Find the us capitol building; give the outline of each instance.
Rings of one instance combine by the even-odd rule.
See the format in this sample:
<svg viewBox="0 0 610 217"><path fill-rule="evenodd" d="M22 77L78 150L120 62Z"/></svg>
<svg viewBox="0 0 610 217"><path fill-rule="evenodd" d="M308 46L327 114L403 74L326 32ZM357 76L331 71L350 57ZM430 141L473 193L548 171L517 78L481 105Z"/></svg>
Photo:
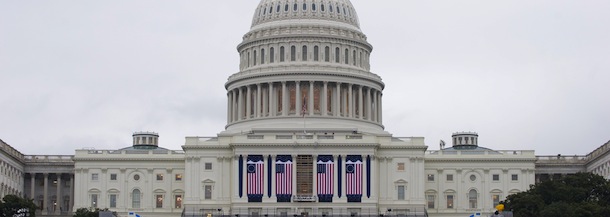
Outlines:
<svg viewBox="0 0 610 217"><path fill-rule="evenodd" d="M349 0L262 0L255 10L251 28L238 46L240 71L229 76L225 86L227 93L227 124L225 130L213 137L187 137L182 150L170 150L160 147L159 133L137 132L133 134L133 146L117 150L76 150L75 155L61 156L24 155L6 143L0 141L1 175L0 196L15 194L34 199L41 216L71 216L71 212L83 207L108 208L126 217L130 211L143 216L356 216L468 216L473 213L492 214L495 206L508 195L524 191L537 182L577 172L591 172L610 178L610 142L584 156L536 156L533 150L493 150L479 146L477 132L459 132L452 135L451 147L441 146L441 150L428 150L423 137L396 137L383 129L383 82L379 75L370 72L371 45L360 28L357 14Z"/></svg>

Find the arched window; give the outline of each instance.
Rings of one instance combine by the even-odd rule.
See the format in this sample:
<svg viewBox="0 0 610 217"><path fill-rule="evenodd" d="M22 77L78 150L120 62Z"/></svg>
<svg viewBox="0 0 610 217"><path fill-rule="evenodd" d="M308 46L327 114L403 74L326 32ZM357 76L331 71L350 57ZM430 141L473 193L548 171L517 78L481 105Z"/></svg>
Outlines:
<svg viewBox="0 0 610 217"><path fill-rule="evenodd" d="M293 10L296 11L298 10L298 5L295 3L293 7Z"/></svg>
<svg viewBox="0 0 610 217"><path fill-rule="evenodd" d="M314 61L319 61L319 48L318 46L314 46Z"/></svg>
<svg viewBox="0 0 610 217"><path fill-rule="evenodd" d="M307 5L305 2L303 5L303 11L306 11L307 9Z"/></svg>
<svg viewBox="0 0 610 217"><path fill-rule="evenodd" d="M338 5L336 8L337 9L337 13L340 14L341 14L339 7Z"/></svg>
<svg viewBox="0 0 610 217"><path fill-rule="evenodd" d="M345 56L344 61L345 59L344 63L346 64L349 64L349 50L347 49L345 49Z"/></svg>
<svg viewBox="0 0 610 217"><path fill-rule="evenodd" d="M335 62L338 63L340 62L340 48L338 47L336 47L335 52Z"/></svg>
<svg viewBox="0 0 610 217"><path fill-rule="evenodd" d="M270 56L269 54L270 58L270 63L274 63L275 55L274 51L274 47L271 47L270 50Z"/></svg>
<svg viewBox="0 0 610 217"><path fill-rule="evenodd" d="M132 208L140 208L141 200L141 195L140 190L136 189L134 189L132 193Z"/></svg>
<svg viewBox="0 0 610 217"><path fill-rule="evenodd" d="M316 11L316 4L314 4L316 3L312 4L312 11Z"/></svg>
<svg viewBox="0 0 610 217"><path fill-rule="evenodd" d="M325 61L328 62L330 61L330 49L327 45L325 48Z"/></svg>
<svg viewBox="0 0 610 217"><path fill-rule="evenodd" d="M249 68L250 64L250 52L248 52L247 55L247 65Z"/></svg>
<svg viewBox="0 0 610 217"><path fill-rule="evenodd" d="M364 59L363 54L364 53L360 52L360 61L359 66L362 67L363 67L364 63L363 65L364 62Z"/></svg>
<svg viewBox="0 0 610 217"><path fill-rule="evenodd" d="M287 12L289 10L289 6L287 3L285 6L285 11Z"/></svg>
<svg viewBox="0 0 610 217"><path fill-rule="evenodd" d="M281 8L279 4L278 4L276 8L276 12L279 13L280 12L280 8Z"/></svg>
<svg viewBox="0 0 610 217"><path fill-rule="evenodd" d="M257 63L257 51L255 51L257 50L253 51L253 65L255 66Z"/></svg>
<svg viewBox="0 0 610 217"><path fill-rule="evenodd" d="M333 6L331 4L329 7L330 12L332 13L333 11Z"/></svg>
<svg viewBox="0 0 610 217"><path fill-rule="evenodd" d="M325 11L325 7L324 4L321 4L321 11L324 12Z"/></svg>
<svg viewBox="0 0 610 217"><path fill-rule="evenodd" d="M307 57L308 55L307 46L303 46L302 49L302 61L306 61L308 60Z"/></svg>
<svg viewBox="0 0 610 217"><path fill-rule="evenodd" d="M267 8L263 8L263 15L265 15L267 10L265 9Z"/></svg>
<svg viewBox="0 0 610 217"><path fill-rule="evenodd" d="M290 59L292 61L296 61L296 48L295 46L291 46L291 50Z"/></svg>
<svg viewBox="0 0 610 217"><path fill-rule="evenodd" d="M261 49L261 56L260 63L263 64L265 63L265 49Z"/></svg>
<svg viewBox="0 0 610 217"><path fill-rule="evenodd" d="M478 194L476 190L472 189L473 190L470 190L468 195L469 201L469 208L472 209L477 209L478 198Z"/></svg>
<svg viewBox="0 0 610 217"><path fill-rule="evenodd" d="M272 14L273 10L273 6L270 6L269 10L269 14Z"/></svg>
<svg viewBox="0 0 610 217"><path fill-rule="evenodd" d="M280 48L280 62L284 62L285 60L285 49L282 45Z"/></svg>
<svg viewBox="0 0 610 217"><path fill-rule="evenodd" d="M354 50L352 55L353 59L352 65L353 63L354 67L356 65L356 61L357 57L356 56L356 51Z"/></svg>

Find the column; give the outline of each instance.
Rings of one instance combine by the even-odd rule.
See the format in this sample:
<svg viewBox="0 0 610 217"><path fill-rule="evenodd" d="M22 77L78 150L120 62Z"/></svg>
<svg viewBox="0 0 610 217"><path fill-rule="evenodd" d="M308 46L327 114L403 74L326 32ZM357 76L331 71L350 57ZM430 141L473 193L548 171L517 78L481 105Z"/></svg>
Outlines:
<svg viewBox="0 0 610 217"><path fill-rule="evenodd" d="M276 179L275 177L276 173L276 169L275 162L276 164L277 155L271 155L273 161L269 162L272 165L271 170L272 178L273 179L269 180L272 184L271 183L272 191L272 198L275 198L275 201L277 201L277 193L275 189L277 189L276 186Z"/></svg>
<svg viewBox="0 0 610 217"><path fill-rule="evenodd" d="M314 115L314 103L315 105L314 96L314 87L315 83L314 81L310 81L309 84L309 103L308 107L309 115L312 116Z"/></svg>
<svg viewBox="0 0 610 217"><path fill-rule="evenodd" d="M321 102L322 108L321 107L322 116L327 116L327 112L328 108L327 106L328 98L328 83L327 81L323 81L323 90Z"/></svg>
<svg viewBox="0 0 610 217"><path fill-rule="evenodd" d="M35 179L36 173L31 173L30 194L30 199L34 200L36 199L35 188Z"/></svg>
<svg viewBox="0 0 610 217"><path fill-rule="evenodd" d="M377 91L375 90L373 90L373 96L374 104L373 109L370 110L374 110L373 113L372 117L371 117L373 121L377 122L378 106L377 108L378 104L378 98Z"/></svg>
<svg viewBox="0 0 610 217"><path fill-rule="evenodd" d="M348 93L349 113L348 117L353 118L354 116L354 105L353 88L353 84L350 83L348 86Z"/></svg>
<svg viewBox="0 0 610 217"><path fill-rule="evenodd" d="M337 82L336 85L336 92L335 97L336 97L334 101L335 108L333 109L334 111L334 116L337 117L339 116L341 109L340 111L341 99L341 83Z"/></svg>
<svg viewBox="0 0 610 217"><path fill-rule="evenodd" d="M342 115L340 116L347 117L348 117L349 105L348 107L349 102L348 95L347 91L342 91L341 96L341 101L342 107L341 105Z"/></svg>
<svg viewBox="0 0 610 217"><path fill-rule="evenodd" d="M238 104L238 120L242 120L244 116L243 111L244 111L243 102L244 98L243 93L243 88L240 87L239 89Z"/></svg>
<svg viewBox="0 0 610 217"><path fill-rule="evenodd" d="M382 109L383 107L381 106L383 105L382 102L382 92L381 90L377 93L379 94L378 101L379 99L378 106L378 121L381 125L383 121L382 116L383 118L382 113L383 112Z"/></svg>
<svg viewBox="0 0 610 217"><path fill-rule="evenodd" d="M363 86L359 86L359 90L358 97L359 97L358 104L358 114L360 119L363 119L364 115L363 110Z"/></svg>
<svg viewBox="0 0 610 217"><path fill-rule="evenodd" d="M61 201L61 173L57 173L57 183L56 196L56 200L55 213L60 213ZM63 209L62 207L61 209Z"/></svg>
<svg viewBox="0 0 610 217"><path fill-rule="evenodd" d="M318 155L316 154L314 154L312 155L313 159L313 170L312 193L313 191L312 195L317 199L315 201L317 202L318 201L317 194L317 184L318 186L317 179L318 181L317 176L318 171L317 168L317 163Z"/></svg>
<svg viewBox="0 0 610 217"><path fill-rule="evenodd" d="M262 96L262 105L261 115L259 116L263 117L267 116L268 108L268 103L269 99L268 94L264 94L270 89L267 88L261 92ZM261 85L262 87L262 84L258 84Z"/></svg>
<svg viewBox="0 0 610 217"><path fill-rule="evenodd" d="M71 174L70 179L70 196L69 207L68 211L72 211L74 204L74 193L75 175L73 174Z"/></svg>
<svg viewBox="0 0 610 217"><path fill-rule="evenodd" d="M246 106L246 119L251 119L252 109L252 93L251 86L249 85L247 85Z"/></svg>
<svg viewBox="0 0 610 217"><path fill-rule="evenodd" d="M286 81L282 81L282 116L287 116L288 114L288 103L289 103L287 91Z"/></svg>
<svg viewBox="0 0 610 217"><path fill-rule="evenodd" d="M238 120L238 115L237 113L239 109L238 108L238 93L236 89L234 89L230 92L232 92L232 115L232 122L234 122Z"/></svg>
<svg viewBox="0 0 610 217"><path fill-rule="evenodd" d="M43 196L43 206L42 211L43 215L48 213L48 193L47 195L48 189L48 173L44 173L43 175L44 179Z"/></svg>
<svg viewBox="0 0 610 217"><path fill-rule="evenodd" d="M269 99L268 101L269 103L269 112L268 116L271 117L275 116L276 110L276 108L274 102L276 102L276 100L274 97L274 92L273 83L271 82L268 83Z"/></svg>
<svg viewBox="0 0 610 217"><path fill-rule="evenodd" d="M367 111L366 119L370 121L371 119L372 121L371 114L371 88L367 88L366 95L366 113Z"/></svg>
<svg viewBox="0 0 610 217"><path fill-rule="evenodd" d="M231 123L232 121L232 92L230 91L228 91L227 96L227 123Z"/></svg>
<svg viewBox="0 0 610 217"><path fill-rule="evenodd" d="M340 177L336 175L336 173L337 169L334 169L333 167L333 179L334 179L332 183L333 183L333 202L338 201L338 177ZM340 166L337 161L337 156L339 155L332 155L333 157L332 162L338 167Z"/></svg>
<svg viewBox="0 0 610 217"><path fill-rule="evenodd" d="M368 184L367 177L367 172L371 172L369 171L367 171L367 160L366 155L361 155L362 163L362 174L361 178L362 182L362 190L361 188L362 196L363 200L364 200L368 199L367 194L367 182Z"/></svg>
<svg viewBox="0 0 610 217"><path fill-rule="evenodd" d="M292 177L292 193L294 199L294 196L298 195L297 188L297 155L292 155L293 164Z"/></svg>
<svg viewBox="0 0 610 217"><path fill-rule="evenodd" d="M301 96L301 91L300 84L301 82L299 81L295 81L296 85L295 86L296 90L295 105L295 112L296 116L301 116L302 110L302 104L303 100Z"/></svg>
<svg viewBox="0 0 610 217"><path fill-rule="evenodd" d="M261 108L262 101L261 84L257 84L257 96L255 106L255 110L256 114L255 117L258 118L261 116L262 109Z"/></svg>

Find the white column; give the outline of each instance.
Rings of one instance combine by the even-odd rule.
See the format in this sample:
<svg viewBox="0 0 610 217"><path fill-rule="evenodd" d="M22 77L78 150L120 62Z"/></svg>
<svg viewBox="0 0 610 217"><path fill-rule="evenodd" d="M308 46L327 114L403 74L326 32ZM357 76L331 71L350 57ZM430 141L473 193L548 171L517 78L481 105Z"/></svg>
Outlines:
<svg viewBox="0 0 610 217"><path fill-rule="evenodd" d="M288 108L289 98L287 92L288 92L287 90L286 81L282 81L282 116L286 116L288 115L288 111L287 111L289 107Z"/></svg>
<svg viewBox="0 0 610 217"><path fill-rule="evenodd" d="M297 189L297 166L296 168L297 162L297 155L292 155L293 166L292 175L292 194L293 196L298 194Z"/></svg>
<svg viewBox="0 0 610 217"><path fill-rule="evenodd" d="M383 104L381 98L383 98L383 94L380 89L380 91L376 93L379 94L379 98L377 98L378 102L377 103L377 108L380 108L377 111L377 123L378 121L380 125L381 124L383 123Z"/></svg>
<svg viewBox="0 0 610 217"><path fill-rule="evenodd" d="M243 112L244 110L244 105L243 101L244 99L243 92L243 88L240 87L239 89L238 104L238 120L242 120L244 116Z"/></svg>
<svg viewBox="0 0 610 217"><path fill-rule="evenodd" d="M338 201L338 183L339 185L338 178L339 177L337 174L338 169L340 166L337 161L337 156L339 155L332 155L333 157L333 162L336 166L336 168L333 168L333 202L336 201Z"/></svg>
<svg viewBox="0 0 610 217"><path fill-rule="evenodd" d="M301 116L302 111L302 101L300 84L302 82L298 81L295 81L296 94L295 101L295 112L296 116Z"/></svg>
<svg viewBox="0 0 610 217"><path fill-rule="evenodd" d="M61 173L58 173L57 176L57 183L56 196L56 200L55 213L59 213L60 212L61 202Z"/></svg>
<svg viewBox="0 0 610 217"><path fill-rule="evenodd" d="M327 106L328 98L328 83L327 81L323 81L323 89L322 98L321 102L322 108L321 107L322 116L327 116L327 112L328 108Z"/></svg>
<svg viewBox="0 0 610 217"><path fill-rule="evenodd" d="M378 98L377 91L375 90L373 90L374 104L372 111L373 110L372 120L376 122L377 122L378 106Z"/></svg>
<svg viewBox="0 0 610 217"><path fill-rule="evenodd" d="M273 84L274 83L270 82L268 84L269 97L268 95L269 101L269 111L268 116L271 117L275 116L276 111L276 107L274 102L276 102L276 100L274 96L274 91Z"/></svg>
<svg viewBox="0 0 610 217"><path fill-rule="evenodd" d="M371 115L372 115L371 110L371 88L367 88L366 95L366 106L365 104L367 114L366 119L370 121L372 120Z"/></svg>
<svg viewBox="0 0 610 217"><path fill-rule="evenodd" d="M341 187L342 197L346 199L344 200L347 200L346 187L346 166L345 166L347 161L346 156L347 155L341 155L342 159L341 165L338 165L342 168L341 170L341 174L339 174L341 177L341 182L342 180Z"/></svg>
<svg viewBox="0 0 610 217"><path fill-rule="evenodd" d="M312 155L313 159L313 171L312 190L313 193L312 194L316 199L317 197L317 172L318 174L317 167L317 154L313 154L315 155ZM315 200L318 201L318 200L319 199Z"/></svg>
<svg viewBox="0 0 610 217"><path fill-rule="evenodd" d="M308 107L309 115L312 116L314 115L314 102L315 104L314 97L314 87L315 83L314 81L310 81L309 84L309 97L308 101L309 101Z"/></svg>
<svg viewBox="0 0 610 217"><path fill-rule="evenodd" d="M362 171L363 171L361 179L362 179L362 196L363 200L365 200L369 199L367 196L367 185L368 181L366 177L367 177L367 172L371 172L366 170L368 163L367 165L366 155L361 155L362 161Z"/></svg>
<svg viewBox="0 0 610 217"><path fill-rule="evenodd" d="M360 119L363 119L364 115L363 108L363 86L359 86L359 90L358 97L359 97L358 104L358 108L359 114L358 114Z"/></svg>
<svg viewBox="0 0 610 217"><path fill-rule="evenodd" d="M232 108L231 112L231 116L232 122L234 122L238 120L238 115L237 113L239 109L238 108L238 93L236 89L232 89L231 91L232 99L232 104L231 108Z"/></svg>
<svg viewBox="0 0 610 217"><path fill-rule="evenodd" d="M35 189L35 179L36 173L32 173L30 174L31 176L30 181L31 179L30 188L30 199L34 200L36 199L35 196L36 198Z"/></svg>
<svg viewBox="0 0 610 217"><path fill-rule="evenodd" d="M71 174L70 179L70 199L69 204L68 211L72 211L74 204L74 195L75 175L73 174Z"/></svg>
<svg viewBox="0 0 610 217"><path fill-rule="evenodd" d="M234 121L231 118L231 114L233 114L232 109L233 100L233 96L231 96L232 91L228 91L227 94L227 122L228 124Z"/></svg>
<svg viewBox="0 0 610 217"><path fill-rule="evenodd" d="M353 88L353 84L350 83L348 86L348 101L349 115L347 115L348 117L353 118L354 116L354 105Z"/></svg>
<svg viewBox="0 0 610 217"><path fill-rule="evenodd" d="M257 96L255 106L255 110L256 114L255 116L256 118L260 118L262 110L261 105L262 101L261 84L257 84Z"/></svg>
<svg viewBox="0 0 610 217"><path fill-rule="evenodd" d="M42 212L43 214L47 214L48 212L48 193L47 195L48 189L48 173L44 173L43 175L44 179L43 196L43 208Z"/></svg>
<svg viewBox="0 0 610 217"><path fill-rule="evenodd" d="M340 108L341 102L341 91L340 86L341 88L341 83L337 82L336 85L336 89L335 87L336 92L335 97L336 97L334 101L335 108L333 109L334 111L334 116L337 117L340 115L341 107Z"/></svg>
<svg viewBox="0 0 610 217"><path fill-rule="evenodd" d="M347 91L342 91L341 96L341 105L342 103L341 109L342 111L341 116L346 117L348 117L349 106L348 105L349 101L348 99L348 95Z"/></svg>
<svg viewBox="0 0 610 217"><path fill-rule="evenodd" d="M263 88L262 94L261 117L266 117L268 113L268 103L269 99L267 91L270 89L266 88ZM261 85L263 84L258 84Z"/></svg>
<svg viewBox="0 0 610 217"><path fill-rule="evenodd" d="M247 85L246 105L246 119L251 119L252 109L252 90L250 85Z"/></svg>

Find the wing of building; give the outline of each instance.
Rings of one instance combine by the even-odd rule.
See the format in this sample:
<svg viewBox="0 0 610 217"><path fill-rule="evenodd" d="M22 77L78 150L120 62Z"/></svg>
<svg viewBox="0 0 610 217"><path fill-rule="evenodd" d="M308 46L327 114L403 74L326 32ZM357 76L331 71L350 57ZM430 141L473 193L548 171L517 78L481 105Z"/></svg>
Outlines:
<svg viewBox="0 0 610 217"><path fill-rule="evenodd" d="M349 0L262 0L255 10L251 28L237 47L240 60L239 71L229 76L225 86L227 93L227 124L225 129L213 137L187 137L182 150L168 150L159 146L159 134L150 132L133 133L133 145L119 150L77 149L74 156L38 156L24 155L2 142L2 195L16 194L31 198L41 207L40 216L69 216L71 211L84 207L108 208L124 216L130 213L146 216L361 216L467 216L473 213L492 213L496 204L511 194L526 190L538 180L549 179L562 174L589 171L606 176L610 175L608 144L586 156L536 156L533 150L493 150L479 146L477 133L461 132L452 135L452 147L429 151L422 137L398 137L385 130L382 111L384 84L380 76L370 71L370 56L373 48L360 28L357 13Z"/></svg>

